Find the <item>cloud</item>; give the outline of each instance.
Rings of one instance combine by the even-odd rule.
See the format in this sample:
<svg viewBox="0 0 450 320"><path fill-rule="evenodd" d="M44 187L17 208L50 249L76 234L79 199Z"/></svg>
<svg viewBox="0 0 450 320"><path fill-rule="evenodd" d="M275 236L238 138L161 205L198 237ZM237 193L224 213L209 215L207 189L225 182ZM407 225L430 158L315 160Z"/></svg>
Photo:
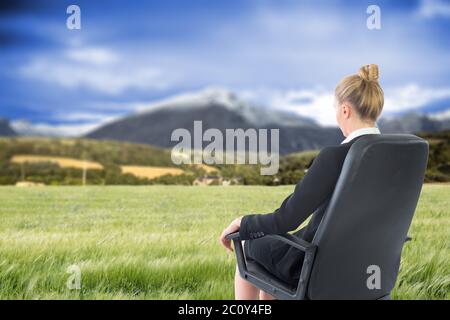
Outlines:
<svg viewBox="0 0 450 320"><path fill-rule="evenodd" d="M250 90L244 91L241 93L244 99L248 99L257 104L261 104L274 109L292 112L302 116L312 118L322 125L336 125L335 116L333 105L334 97L332 92L319 88L313 89L302 89L278 90L262 89L254 91Z"/></svg>
<svg viewBox="0 0 450 320"><path fill-rule="evenodd" d="M66 56L70 59L78 62L91 64L98 65L110 65L116 63L120 60L119 56L114 52L111 51L104 48L92 47L94 48L85 48L69 50L66 51Z"/></svg>
<svg viewBox="0 0 450 320"><path fill-rule="evenodd" d="M78 112L59 112L51 115L52 120L60 121L66 123L71 123L77 122L75 123L86 122L99 122L104 123L116 119L116 116L112 115L109 113L101 113L95 112L82 111Z"/></svg>
<svg viewBox="0 0 450 320"><path fill-rule="evenodd" d="M58 124L44 123L45 122L33 123L21 119L12 121L11 125L16 132L21 135L67 137L74 137L81 136L103 125L115 120L120 117L106 113L89 112L78 112L56 113L51 115L51 120L58 122Z"/></svg>
<svg viewBox="0 0 450 320"><path fill-rule="evenodd" d="M119 55L107 49L91 48L75 48L52 55L38 56L28 63L19 67L19 74L24 77L71 89L84 88L101 93L112 95L119 95L130 89L147 90L160 90L168 86L168 80L158 68L129 61L130 57L126 59L121 59Z"/></svg>
<svg viewBox="0 0 450 320"><path fill-rule="evenodd" d="M266 89L241 91L243 97L258 103L264 104L271 108L293 112L299 115L312 118L322 125L329 126L336 126L335 114L333 109L334 95L332 91L325 90L321 88L308 89L274 90ZM431 103L444 99L450 98L450 87L436 88L426 87L422 87L416 84L403 85L405 86L389 88L385 90L385 103L382 116L390 115L407 111L416 110Z"/></svg>
<svg viewBox="0 0 450 320"><path fill-rule="evenodd" d="M40 136L69 137L80 136L85 134L99 126L98 122L94 123L72 124L61 124L55 125L44 123L31 123L27 121L19 120L15 120L11 122L11 126L19 135Z"/></svg>
<svg viewBox="0 0 450 320"><path fill-rule="evenodd" d="M429 117L429 118L437 120L450 120L450 109L440 112L432 113L428 115Z"/></svg>
<svg viewBox="0 0 450 320"><path fill-rule="evenodd" d="M422 0L419 6L418 13L419 16L423 18L433 18L439 16L446 17L450 17L450 3L442 0Z"/></svg>
<svg viewBox="0 0 450 320"><path fill-rule="evenodd" d="M439 100L450 98L450 87L436 88L426 87L422 87L416 84L410 84L402 87L390 89L385 94L385 110L391 113L401 112L416 109Z"/></svg>
<svg viewBox="0 0 450 320"><path fill-rule="evenodd" d="M54 46L31 48L24 54L18 51L11 68L19 61L19 78L13 79L15 87L21 88L25 77L27 93L21 96L4 89L4 101L14 101L14 105L24 105L26 110L34 108L41 114L39 118L52 123L56 116L63 122L102 121L109 111L113 115L145 109L148 102L166 96L213 85L225 86L239 93L243 92L262 105L292 111L313 118L324 125L335 125L332 88L341 77L357 70L360 65L373 62L380 65L383 87L392 89L386 91L385 113L405 111L409 108L417 108L440 96L448 96L445 87L449 85L448 42L442 32L429 17L448 16L448 4L442 1L423 1L417 9L422 18L417 19L416 10L393 10L397 5L387 3L381 8L391 13L382 16L382 29L378 31L367 31L365 7L341 1L323 2L306 2L292 1L282 4L271 2L254 2L241 10L230 10L196 16L196 9L180 11L174 23L172 9L156 14L160 19L138 19L135 11L124 11L120 4L109 13L116 15L113 19L92 7L91 17L95 16L96 23L90 29L86 23L82 32L70 32L60 26L60 18L41 24L47 20L41 16L21 25L25 30L33 30L54 40ZM62 109L74 110L72 115L55 113ZM426 87L430 83L441 85L441 89ZM145 5L133 9L145 14ZM3 79L8 85L11 81L9 75ZM15 108L3 103L2 108ZM19 117L29 117L25 111ZM265 89L254 90L257 86Z"/></svg>

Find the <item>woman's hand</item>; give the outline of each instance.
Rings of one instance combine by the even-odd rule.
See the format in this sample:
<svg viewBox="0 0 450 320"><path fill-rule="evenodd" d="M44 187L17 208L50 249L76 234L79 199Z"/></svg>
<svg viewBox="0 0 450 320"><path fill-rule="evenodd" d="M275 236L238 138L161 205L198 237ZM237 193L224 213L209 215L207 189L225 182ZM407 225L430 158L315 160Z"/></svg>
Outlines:
<svg viewBox="0 0 450 320"><path fill-rule="evenodd" d="M220 241L222 244L229 252L233 252L233 250L231 246L231 241L226 238L227 235L238 231L240 228L241 221L242 217L240 217L236 219L232 221L232 222L228 227L224 229L220 237Z"/></svg>

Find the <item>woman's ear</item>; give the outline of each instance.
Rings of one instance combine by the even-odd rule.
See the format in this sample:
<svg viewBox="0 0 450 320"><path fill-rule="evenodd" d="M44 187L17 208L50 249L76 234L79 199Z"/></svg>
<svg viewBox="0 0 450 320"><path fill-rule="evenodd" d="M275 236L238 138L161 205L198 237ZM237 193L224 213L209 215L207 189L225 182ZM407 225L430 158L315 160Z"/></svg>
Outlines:
<svg viewBox="0 0 450 320"><path fill-rule="evenodd" d="M342 112L343 118L348 119L350 116L352 112L352 108L350 104L346 102L345 101L342 105Z"/></svg>

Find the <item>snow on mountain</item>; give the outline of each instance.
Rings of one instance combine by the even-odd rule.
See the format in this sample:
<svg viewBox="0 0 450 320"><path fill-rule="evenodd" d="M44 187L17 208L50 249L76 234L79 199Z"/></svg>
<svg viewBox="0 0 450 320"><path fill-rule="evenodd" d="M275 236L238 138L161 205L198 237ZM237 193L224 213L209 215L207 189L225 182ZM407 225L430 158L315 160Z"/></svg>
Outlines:
<svg viewBox="0 0 450 320"><path fill-rule="evenodd" d="M243 117L250 123L256 126L263 126L271 124L277 124L285 126L317 126L316 121L311 118L306 118L290 112L281 111L270 109L260 106L256 106L247 101L242 100L234 93L226 89L218 87L209 87L199 91L186 93L174 96L150 105L139 110L135 115L163 110L179 110L208 108L212 105L220 106L236 113Z"/></svg>

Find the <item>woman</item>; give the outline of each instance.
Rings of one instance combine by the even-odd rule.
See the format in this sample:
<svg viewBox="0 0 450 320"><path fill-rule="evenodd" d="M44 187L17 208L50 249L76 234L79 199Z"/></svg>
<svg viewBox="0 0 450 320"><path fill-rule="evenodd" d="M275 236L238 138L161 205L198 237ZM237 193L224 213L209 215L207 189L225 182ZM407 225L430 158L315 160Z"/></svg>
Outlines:
<svg viewBox="0 0 450 320"><path fill-rule="evenodd" d="M263 236L267 234L284 234L295 229L300 225L312 214L312 218L306 227L293 234L309 242L312 240L325 211L320 209L324 209L333 192L342 168L343 163L348 151L353 143L362 135L381 133L376 126L376 121L381 114L384 102L383 90L378 82L379 74L377 65L371 64L360 68L358 74L348 76L341 80L335 90L335 101L334 105L337 122L343 134L346 138L340 145L323 148L314 160L311 166L302 180L297 184L293 193L285 199L279 208L275 212L268 214L251 214L236 219L221 233L220 242L231 252L231 242L224 237L228 234L239 231L240 237L244 242L244 250L246 258L255 260L270 272L283 281L294 284L298 283L300 268L303 258L303 253L283 242ZM242 278L236 267L235 282L235 299L272 299L270 295L261 291Z"/></svg>

